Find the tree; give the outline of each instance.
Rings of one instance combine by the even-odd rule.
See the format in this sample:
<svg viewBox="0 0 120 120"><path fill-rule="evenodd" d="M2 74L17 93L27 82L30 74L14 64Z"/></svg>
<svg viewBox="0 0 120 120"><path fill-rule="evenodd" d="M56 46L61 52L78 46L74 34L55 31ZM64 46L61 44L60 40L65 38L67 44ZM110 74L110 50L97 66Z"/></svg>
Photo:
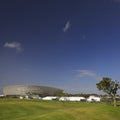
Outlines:
<svg viewBox="0 0 120 120"><path fill-rule="evenodd" d="M99 91L100 90L101 90L106 93L113 99L114 107L116 107L116 97L118 89L120 89L120 86L119 82L115 80L114 82L111 78L105 77L104 76L100 82L96 84Z"/></svg>

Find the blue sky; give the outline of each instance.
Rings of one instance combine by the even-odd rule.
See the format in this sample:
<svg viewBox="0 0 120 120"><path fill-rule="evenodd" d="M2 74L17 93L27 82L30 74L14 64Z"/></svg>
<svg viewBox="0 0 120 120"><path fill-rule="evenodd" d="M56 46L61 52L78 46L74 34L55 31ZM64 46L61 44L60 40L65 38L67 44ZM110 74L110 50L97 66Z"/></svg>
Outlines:
<svg viewBox="0 0 120 120"><path fill-rule="evenodd" d="M72 93L99 93L96 87L96 83L103 77L110 77L114 80L120 81L120 0L28 0L1 0L0 3L0 88L1 88L7 85L26 84L42 85L49 86L58 87L63 89L67 92Z"/></svg>

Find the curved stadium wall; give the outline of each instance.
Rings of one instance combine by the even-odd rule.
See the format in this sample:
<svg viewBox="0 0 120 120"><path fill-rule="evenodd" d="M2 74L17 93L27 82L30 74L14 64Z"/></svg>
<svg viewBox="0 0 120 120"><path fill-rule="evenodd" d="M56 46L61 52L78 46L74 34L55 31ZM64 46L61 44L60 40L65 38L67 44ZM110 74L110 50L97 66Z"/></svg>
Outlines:
<svg viewBox="0 0 120 120"><path fill-rule="evenodd" d="M30 94L35 94L41 96L48 96L46 95L52 96L63 92L63 90L58 88L50 87L46 86L42 86L28 85L16 85L14 86L7 86L3 88L3 94L6 96L24 96Z"/></svg>

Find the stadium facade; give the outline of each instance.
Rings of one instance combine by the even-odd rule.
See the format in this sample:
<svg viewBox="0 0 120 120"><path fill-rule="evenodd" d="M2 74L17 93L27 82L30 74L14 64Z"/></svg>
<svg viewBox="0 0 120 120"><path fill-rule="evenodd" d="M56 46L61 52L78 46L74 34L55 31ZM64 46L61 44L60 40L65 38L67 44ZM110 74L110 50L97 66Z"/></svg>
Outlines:
<svg viewBox="0 0 120 120"><path fill-rule="evenodd" d="M13 86L7 86L3 88L3 94L6 96L25 96L29 94L33 94L41 96L53 96L61 93L64 91L61 89L52 87L44 86L29 85L17 85Z"/></svg>

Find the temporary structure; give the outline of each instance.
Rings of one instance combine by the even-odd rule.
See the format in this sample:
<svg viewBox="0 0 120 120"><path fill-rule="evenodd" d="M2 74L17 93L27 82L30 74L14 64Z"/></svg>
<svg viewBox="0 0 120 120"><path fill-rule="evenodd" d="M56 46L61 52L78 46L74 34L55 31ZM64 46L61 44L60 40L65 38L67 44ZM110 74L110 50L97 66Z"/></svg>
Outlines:
<svg viewBox="0 0 120 120"><path fill-rule="evenodd" d="M90 96L87 98L87 102L91 102L95 101L96 102L100 102L101 98L99 97L94 96Z"/></svg>
<svg viewBox="0 0 120 120"><path fill-rule="evenodd" d="M58 98L54 96L47 96L41 99L44 100L56 100Z"/></svg>
<svg viewBox="0 0 120 120"><path fill-rule="evenodd" d="M61 101L80 101L87 100L83 97L62 97L58 100Z"/></svg>

